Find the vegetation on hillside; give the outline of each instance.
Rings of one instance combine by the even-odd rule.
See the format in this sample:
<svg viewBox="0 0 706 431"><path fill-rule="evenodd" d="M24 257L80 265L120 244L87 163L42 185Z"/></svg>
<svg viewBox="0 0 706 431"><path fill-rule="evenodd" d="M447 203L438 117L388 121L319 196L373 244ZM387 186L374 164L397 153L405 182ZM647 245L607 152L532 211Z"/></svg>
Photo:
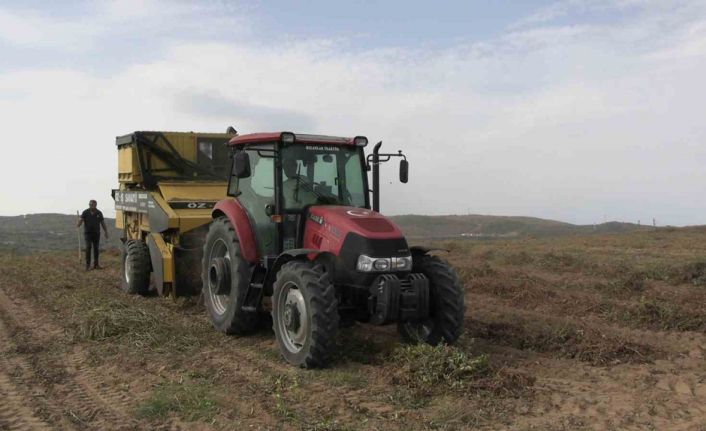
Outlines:
<svg viewBox="0 0 706 431"><path fill-rule="evenodd" d="M623 233L641 230L648 230L651 228L630 223L610 222L594 225L576 225L568 223L532 217L473 215L448 215L436 216L414 215L391 216L392 219L408 237L417 238L506 238L532 236L538 237L583 234Z"/></svg>
<svg viewBox="0 0 706 431"><path fill-rule="evenodd" d="M0 216L0 250L8 250L22 253L43 250L77 250L79 238L83 247L83 229L76 229L77 216L73 215L46 213L48 214L33 214L18 216ZM101 248L115 248L119 246L121 233L115 226L115 219L106 218L105 223L111 237L106 241L101 232Z"/></svg>
<svg viewBox="0 0 706 431"><path fill-rule="evenodd" d="M595 226L582 226L538 218L471 215L453 216L434 216L404 215L391 218L410 239L422 239L464 238L471 239L556 236L591 233L619 233L651 229L651 228L628 223L611 222ZM75 225L77 216L61 214L32 214L22 216L0 217L0 250L11 250L17 252L23 252L43 250L70 250L78 248L78 240ZM119 239L121 232L115 228L115 219L105 218L111 237L108 241L101 239L103 248L114 248L120 245Z"/></svg>

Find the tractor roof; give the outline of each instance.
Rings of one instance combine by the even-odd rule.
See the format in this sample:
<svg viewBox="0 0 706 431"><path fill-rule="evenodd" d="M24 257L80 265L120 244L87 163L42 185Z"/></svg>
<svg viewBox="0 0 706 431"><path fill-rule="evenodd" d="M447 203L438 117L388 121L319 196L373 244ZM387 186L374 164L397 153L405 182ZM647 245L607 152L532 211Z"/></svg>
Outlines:
<svg viewBox="0 0 706 431"><path fill-rule="evenodd" d="M247 144L261 143L279 141L283 133L287 134L292 132L267 132L265 133L256 133L241 135L232 138L229 142L229 146L235 146ZM350 145L355 145L355 138L305 134L294 134L295 138L295 142L299 143L320 144Z"/></svg>

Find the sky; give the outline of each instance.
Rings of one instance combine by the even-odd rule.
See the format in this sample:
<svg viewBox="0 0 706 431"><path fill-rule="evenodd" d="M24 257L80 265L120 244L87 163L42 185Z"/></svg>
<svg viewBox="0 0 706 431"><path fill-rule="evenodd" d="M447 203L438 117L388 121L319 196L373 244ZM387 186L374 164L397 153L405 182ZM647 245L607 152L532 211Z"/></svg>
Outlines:
<svg viewBox="0 0 706 431"><path fill-rule="evenodd" d="M427 1L148 1L54 2L12 1L0 2L0 113L5 155L0 158L0 215L52 212L75 213L94 197L107 216L115 215L110 190L118 187L115 137L139 130L224 132L231 124L241 133L284 130L347 136L366 135L371 142L383 141L383 150L405 152L410 163L410 182L399 184L396 164L383 165L381 211L386 214L480 214L532 216L585 224L614 220L675 225L706 224L706 22L706 4L703 0Z"/></svg>

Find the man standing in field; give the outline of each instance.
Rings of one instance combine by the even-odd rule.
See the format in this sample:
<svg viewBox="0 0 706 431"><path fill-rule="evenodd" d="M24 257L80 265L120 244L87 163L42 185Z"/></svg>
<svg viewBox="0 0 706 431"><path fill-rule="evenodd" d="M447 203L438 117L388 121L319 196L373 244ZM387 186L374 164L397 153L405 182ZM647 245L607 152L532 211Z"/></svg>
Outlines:
<svg viewBox="0 0 706 431"><path fill-rule="evenodd" d="M85 251L86 265L86 271L91 270L91 248L93 248L93 269L100 269L99 262L99 253L100 227L102 227L107 240L108 238L108 232L105 224L103 215L101 211L97 209L97 200L89 200L89 208L83 211L77 224L77 228L84 224Z"/></svg>

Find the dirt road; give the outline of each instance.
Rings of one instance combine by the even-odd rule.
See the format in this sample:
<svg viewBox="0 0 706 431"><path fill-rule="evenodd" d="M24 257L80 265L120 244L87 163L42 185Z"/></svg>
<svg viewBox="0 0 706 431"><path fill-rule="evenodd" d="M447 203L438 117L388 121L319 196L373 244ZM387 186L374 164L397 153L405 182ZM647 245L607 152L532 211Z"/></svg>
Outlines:
<svg viewBox="0 0 706 431"><path fill-rule="evenodd" d="M90 429L515 429L519 430L642 429L706 430L706 316L702 308L706 300L704 232L697 230L547 240L450 243L451 259L467 287L466 333L458 347L423 350L400 347L394 327L358 326L341 331L338 356L331 369L312 371L293 369L280 359L269 325L252 337L230 337L214 332L196 302L128 296L119 291L118 255L105 256L106 270L84 273L77 269L72 255L54 254L24 256L0 255L0 430ZM460 375L452 369L457 364L481 364L476 371Z"/></svg>

